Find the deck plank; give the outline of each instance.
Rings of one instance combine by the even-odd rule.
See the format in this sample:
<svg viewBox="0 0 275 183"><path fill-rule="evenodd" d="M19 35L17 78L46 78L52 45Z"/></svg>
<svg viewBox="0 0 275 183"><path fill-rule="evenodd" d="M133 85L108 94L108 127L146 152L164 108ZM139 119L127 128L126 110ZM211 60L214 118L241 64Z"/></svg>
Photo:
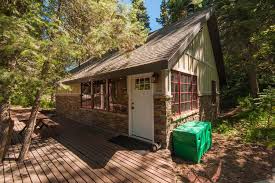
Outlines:
<svg viewBox="0 0 275 183"><path fill-rule="evenodd" d="M53 182L55 182L55 179L58 182L64 182L65 180L65 179L62 175L53 165L50 161L46 161L49 160L41 152L39 148L34 148L36 149L32 151L29 153L33 153L33 155L39 163L40 162L46 164L49 169L52 170L48 175L50 176L50 180ZM21 130L23 128L22 124L20 124L16 127L19 128ZM33 140L32 143L33 144L36 146L37 145L37 141L35 140ZM17 136L17 140L20 142L21 142L20 137Z"/></svg>
<svg viewBox="0 0 275 183"><path fill-rule="evenodd" d="M87 183L88 182L98 182L102 179L98 179L98 177L96 175L85 162L81 162L83 161L77 157L77 158L72 154L63 146L62 147L59 143L55 143L54 146L65 156L70 159L70 161L80 169L81 169L80 174L81 172L81 175ZM50 139L51 142L54 139ZM103 183L103 181L100 182Z"/></svg>
<svg viewBox="0 0 275 183"><path fill-rule="evenodd" d="M86 158L96 166L103 167L100 169L104 169L105 176L109 176L108 177L112 175L113 177L114 175L118 176L115 171L111 171L114 170L118 171L117 170L115 166L112 166L112 162L108 162L111 164L105 165L100 161L105 160L109 160L107 159L102 159L101 155L100 154L94 155L96 154L91 154L91 151L89 151L85 148L82 147L84 146L77 146L76 148L78 149L82 151L86 156ZM72 147L70 141L62 137L62 143L66 144L72 148L74 148L76 147ZM122 180L125 181L127 180Z"/></svg>
<svg viewBox="0 0 275 183"><path fill-rule="evenodd" d="M82 146L76 146L82 151L90 157L95 157L105 161L108 161L108 163L112 163L115 167L121 167L119 168L136 178L138 180L142 182L148 182L148 177L145 176L141 173L135 169L131 169L131 167L126 164L122 164L121 162L113 159L113 156L112 159L105 158L110 156L103 156L106 155L105 152L102 151L98 152L94 150L96 149L91 148L88 146L85 147L87 148L80 147ZM99 146L95 146L97 150L99 148L100 148ZM72 143L72 142L67 139L68 141ZM63 140L65 140L64 138ZM95 153L97 154L94 154Z"/></svg>
<svg viewBox="0 0 275 183"><path fill-rule="evenodd" d="M160 170L158 171L154 171L156 170L158 165L154 165L156 166L154 170L152 165L149 162L145 161L146 164L144 164L144 160L142 158L137 161L133 160L132 162L131 160L133 156L131 155L128 156L127 160L125 160L125 154L128 154L126 153L125 153L121 156L117 155L122 151L117 151L113 157L112 159L115 159L119 162L123 161L126 166L126 164L132 166L133 166L142 170L146 170L145 173L146 174L151 177L153 177L157 179L155 176L159 176L166 180L170 180L171 177L172 179L172 175L163 173L164 174L159 173ZM111 155L107 152L111 150L107 148L100 148L103 146L110 146L110 144L105 145L106 142L102 142L100 141L97 145L96 142L90 143L93 145L85 144L85 146L90 147L89 151L90 150L94 150L99 151L96 153L103 153L107 156L109 156ZM98 147L95 149L91 148L92 145ZM150 162L152 162L154 161L154 159L150 159ZM66 138L70 139L70 137L68 135ZM151 174L149 173L147 173L147 171L151 172ZM160 167L159 167L159 169L163 169ZM159 179L160 182L163 181ZM148 167L148 163L149 163L149 165ZM71 142L74 143L76 142ZM118 157L118 160L117 159Z"/></svg>
<svg viewBox="0 0 275 183"><path fill-rule="evenodd" d="M37 183L59 182L88 183L92 182L97 183L112 183L127 182L141 183L150 182L169 183L175 182L175 176L173 170L173 166L169 155L144 151L142 155L137 151L132 151L107 141L114 136L110 133L106 133L101 130L92 128L75 122L68 121L59 118L54 120L63 128L58 132L58 136L53 132L51 128L43 128L43 133L47 134L44 138L37 133L33 138L27 160L22 163L18 163L15 161L19 154L23 137L17 133L24 128L24 124L18 121L15 122L14 131L12 138L13 142L8 151L5 161L0 166L0 182Z"/></svg>

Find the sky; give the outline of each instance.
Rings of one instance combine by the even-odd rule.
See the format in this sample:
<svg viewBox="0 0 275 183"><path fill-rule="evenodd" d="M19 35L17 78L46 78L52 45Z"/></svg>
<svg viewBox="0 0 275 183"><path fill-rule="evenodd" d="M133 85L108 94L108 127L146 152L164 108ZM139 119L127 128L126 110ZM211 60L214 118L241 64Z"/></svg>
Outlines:
<svg viewBox="0 0 275 183"><path fill-rule="evenodd" d="M161 26L160 24L156 22L156 18L158 18L160 14L160 8L161 0L145 0L145 5L147 9L148 14L150 17L150 26L152 30L153 31L158 29L162 27ZM132 1L130 0L123 0L123 2L129 3Z"/></svg>

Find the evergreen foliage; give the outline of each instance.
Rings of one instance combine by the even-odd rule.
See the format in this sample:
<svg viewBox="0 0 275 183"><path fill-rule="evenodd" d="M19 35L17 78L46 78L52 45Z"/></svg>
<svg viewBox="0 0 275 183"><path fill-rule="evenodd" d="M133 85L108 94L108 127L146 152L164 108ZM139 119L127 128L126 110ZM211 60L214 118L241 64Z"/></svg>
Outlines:
<svg viewBox="0 0 275 183"><path fill-rule="evenodd" d="M162 0L160 8L161 12L160 13L160 18L157 18L156 21L163 26L165 26L169 24L169 18L168 5L166 0Z"/></svg>
<svg viewBox="0 0 275 183"><path fill-rule="evenodd" d="M7 107L11 97L17 93L29 91L30 96L25 97L33 100L32 109L29 121L26 128L24 143L19 157L19 161L24 160L31 141L31 135L34 129L37 113L41 103L42 97L46 91L54 89L60 80L68 74L67 68L82 60L93 57L98 57L112 50L128 51L145 42L148 32L142 23L138 21L136 14L137 10L133 8L131 9L127 7L115 0L103 0L99 1L95 0L47 0L43 1L31 0L17 0L11 1L1 0L0 15L0 88L1 124L3 114L7 114Z"/></svg>
<svg viewBox="0 0 275 183"><path fill-rule="evenodd" d="M165 7L162 3L160 17L168 17L168 24L187 16L193 11L195 12L210 6L213 6L217 18L225 63L227 79L227 85L223 91L223 101L229 102L225 104L229 107L233 105L237 105L237 96L245 96L250 95L254 97L258 97L258 93L269 86L274 87L275 79L274 81L275 68L274 59L275 39L274 18L275 14L274 7L274 2L271 0L243 0L239 1L215 0L168 0ZM159 22L164 26L165 24L160 21Z"/></svg>
<svg viewBox="0 0 275 183"><path fill-rule="evenodd" d="M144 4L144 0L132 0L132 5L136 12L136 16L138 21L142 23L146 29L150 31L151 30L150 25L149 17L150 18L148 15L147 10Z"/></svg>

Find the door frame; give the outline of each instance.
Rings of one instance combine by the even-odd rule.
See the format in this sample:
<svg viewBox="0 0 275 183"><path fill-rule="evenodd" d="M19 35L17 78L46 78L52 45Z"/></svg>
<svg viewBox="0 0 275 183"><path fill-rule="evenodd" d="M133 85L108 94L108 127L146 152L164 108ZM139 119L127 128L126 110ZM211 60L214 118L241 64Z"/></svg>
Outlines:
<svg viewBox="0 0 275 183"><path fill-rule="evenodd" d="M132 106L132 98L133 100L132 91L132 81L134 78L143 77L150 77L150 81L152 81L152 77L153 73L152 72L150 73L146 73L133 75L127 76L128 100L128 134L129 136L143 141L148 142L153 144L154 142L154 83L151 82L152 101L152 113L151 118L152 124L152 140L147 140L147 139L135 136L132 134L133 122L133 118L132 111L133 113Z"/></svg>

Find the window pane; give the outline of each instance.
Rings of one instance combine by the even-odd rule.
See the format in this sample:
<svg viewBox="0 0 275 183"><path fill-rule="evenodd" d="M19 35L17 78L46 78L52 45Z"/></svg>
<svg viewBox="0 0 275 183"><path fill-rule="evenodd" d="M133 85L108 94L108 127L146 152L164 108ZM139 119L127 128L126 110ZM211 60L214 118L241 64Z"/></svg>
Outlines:
<svg viewBox="0 0 275 183"><path fill-rule="evenodd" d="M145 86L145 90L150 90L150 83L146 83Z"/></svg>
<svg viewBox="0 0 275 183"><path fill-rule="evenodd" d="M97 81L93 84L94 92L94 108L99 109L106 109L106 84L102 81Z"/></svg>
<svg viewBox="0 0 275 183"><path fill-rule="evenodd" d="M178 93L175 93L175 95L174 99L175 97L174 102L178 102L179 101L179 97Z"/></svg>
<svg viewBox="0 0 275 183"><path fill-rule="evenodd" d="M175 84L175 92L179 92L178 84Z"/></svg>
<svg viewBox="0 0 275 183"><path fill-rule="evenodd" d="M145 83L147 83L145 84L150 83L150 78L145 78Z"/></svg>
<svg viewBox="0 0 275 183"><path fill-rule="evenodd" d="M187 111L188 110L187 107L187 103L184 103L184 106L183 111Z"/></svg>
<svg viewBox="0 0 275 183"><path fill-rule="evenodd" d="M181 84L181 92L185 92L185 85L183 84Z"/></svg>
<svg viewBox="0 0 275 183"><path fill-rule="evenodd" d="M91 108L92 106L91 88L91 82L86 82L88 83L81 83L81 107L86 108Z"/></svg>
<svg viewBox="0 0 275 183"><path fill-rule="evenodd" d="M135 81L135 89L138 90L139 88L140 81L141 80L137 79Z"/></svg>
<svg viewBox="0 0 275 183"><path fill-rule="evenodd" d="M172 83L175 79L173 78L175 77L174 72L172 72L171 77L171 78Z"/></svg>
<svg viewBox="0 0 275 183"><path fill-rule="evenodd" d="M187 83L191 83L191 76L187 76Z"/></svg>
<svg viewBox="0 0 275 183"><path fill-rule="evenodd" d="M126 77L124 77L119 79L113 80L109 83L109 110L112 112L123 113L127 113L128 111L128 106L127 87L127 82Z"/></svg>
<svg viewBox="0 0 275 183"><path fill-rule="evenodd" d="M191 106L189 102L187 103L186 104L186 110L190 110Z"/></svg>
<svg viewBox="0 0 275 183"><path fill-rule="evenodd" d="M173 104L172 107L172 112L174 113L178 113L179 112L179 108L178 104Z"/></svg>
<svg viewBox="0 0 275 183"><path fill-rule="evenodd" d="M138 89L143 90L144 90L144 79L142 79L144 78L140 79L140 88Z"/></svg>
<svg viewBox="0 0 275 183"><path fill-rule="evenodd" d="M185 100L185 94L181 94L181 102L184 102Z"/></svg>
<svg viewBox="0 0 275 183"><path fill-rule="evenodd" d="M173 82L171 85L171 91L174 92L175 92L175 84Z"/></svg>
<svg viewBox="0 0 275 183"><path fill-rule="evenodd" d="M184 83L185 81L185 77L182 73L181 75L181 83Z"/></svg>
<svg viewBox="0 0 275 183"><path fill-rule="evenodd" d="M188 92L188 88L187 90L188 86L186 83L184 86L184 92Z"/></svg>

